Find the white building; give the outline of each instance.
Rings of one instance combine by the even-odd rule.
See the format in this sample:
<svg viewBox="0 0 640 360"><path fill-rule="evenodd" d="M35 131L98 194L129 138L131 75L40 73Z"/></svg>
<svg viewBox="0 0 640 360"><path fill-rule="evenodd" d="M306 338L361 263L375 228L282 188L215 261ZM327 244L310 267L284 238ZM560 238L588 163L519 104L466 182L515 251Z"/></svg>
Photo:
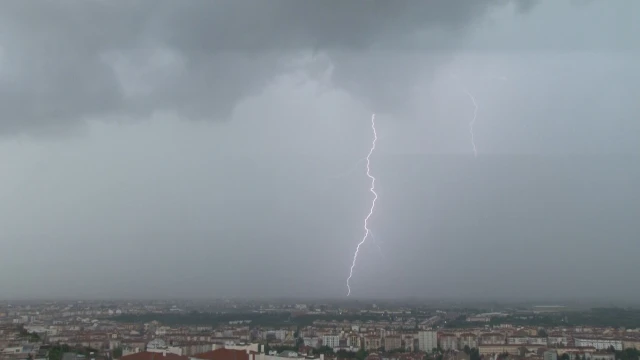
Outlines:
<svg viewBox="0 0 640 360"><path fill-rule="evenodd" d="M604 350L610 348L612 345L614 349L618 351L622 351L623 347L622 340L608 339L583 339L575 338L574 341L576 347L594 347L598 350Z"/></svg>
<svg viewBox="0 0 640 360"><path fill-rule="evenodd" d="M561 345L565 345L569 342L568 341L567 337L563 336L549 336L548 339L548 345L550 346Z"/></svg>
<svg viewBox="0 0 640 360"><path fill-rule="evenodd" d="M418 336L419 350L427 352L431 352L433 348L437 348L437 331L419 331Z"/></svg>
<svg viewBox="0 0 640 360"><path fill-rule="evenodd" d="M478 344L476 335L472 333L464 333L459 335L459 345L461 349L464 349L466 345L470 348L477 348Z"/></svg>
<svg viewBox="0 0 640 360"><path fill-rule="evenodd" d="M318 348L320 344L320 338L316 337L304 337L303 340L304 340L304 344L305 346L309 346L314 348Z"/></svg>
<svg viewBox="0 0 640 360"><path fill-rule="evenodd" d="M507 337L507 344L512 345L533 345L548 346L548 339L545 337L537 337L519 336Z"/></svg>
<svg viewBox="0 0 640 360"><path fill-rule="evenodd" d="M340 346L340 336L336 335L324 335L322 341L323 339L323 345L332 348L336 348Z"/></svg>
<svg viewBox="0 0 640 360"><path fill-rule="evenodd" d="M458 338L453 334L442 334L440 337L440 347L444 350L458 350Z"/></svg>
<svg viewBox="0 0 640 360"><path fill-rule="evenodd" d="M158 339L154 339L147 343L147 350L164 349L168 348L167 347L166 343L164 340L157 338Z"/></svg>

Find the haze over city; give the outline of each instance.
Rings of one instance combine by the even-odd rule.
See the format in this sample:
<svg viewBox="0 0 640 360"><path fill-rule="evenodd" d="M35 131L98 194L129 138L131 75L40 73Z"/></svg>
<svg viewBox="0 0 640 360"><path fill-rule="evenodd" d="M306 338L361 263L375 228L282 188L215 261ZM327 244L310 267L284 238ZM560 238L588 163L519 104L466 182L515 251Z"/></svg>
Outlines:
<svg viewBox="0 0 640 360"><path fill-rule="evenodd" d="M639 2L634 0L598 1L286 1L5 1L0 2L0 282L1 299L75 298L346 297L346 279L372 198L363 160L372 144L371 113L376 113L378 141L370 162L379 198L369 224L374 236L362 246L351 284L353 298L443 297L460 299L583 298L627 301L640 295L637 279L640 225L640 102ZM469 132L475 106L466 92L473 94L478 106L473 131L478 155L474 156Z"/></svg>

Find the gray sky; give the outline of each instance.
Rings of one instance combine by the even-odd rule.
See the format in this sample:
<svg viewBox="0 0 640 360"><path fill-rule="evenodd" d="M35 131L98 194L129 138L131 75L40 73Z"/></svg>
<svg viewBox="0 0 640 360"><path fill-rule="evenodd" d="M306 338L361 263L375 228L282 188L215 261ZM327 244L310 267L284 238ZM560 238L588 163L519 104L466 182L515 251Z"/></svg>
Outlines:
<svg viewBox="0 0 640 360"><path fill-rule="evenodd" d="M362 247L352 283L352 296L555 297L640 296L636 283L640 205L640 70L640 2L634 0L598 1L417 0L395 1L129 1L6 1L0 2L0 198L0 282L3 298L58 297L345 296L349 265L372 199L362 161L371 143L370 114L376 111L379 142L371 164L380 198L370 224L383 253L369 242ZM464 89L473 94L479 106L474 129L478 158L472 156L469 128L474 108Z"/></svg>

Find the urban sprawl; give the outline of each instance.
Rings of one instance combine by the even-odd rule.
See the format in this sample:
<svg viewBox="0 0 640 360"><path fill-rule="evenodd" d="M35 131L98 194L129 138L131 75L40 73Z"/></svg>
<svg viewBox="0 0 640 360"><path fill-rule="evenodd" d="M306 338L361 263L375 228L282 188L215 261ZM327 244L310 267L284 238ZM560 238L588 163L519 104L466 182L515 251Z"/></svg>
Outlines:
<svg viewBox="0 0 640 360"><path fill-rule="evenodd" d="M355 302L346 304L284 303L220 300L208 303L180 301L128 302L104 301L30 302L0 303L0 359L59 360L285 360L290 359L347 360L516 360L637 360L640 347L640 325L633 326L640 316L637 310L616 308L572 309L562 306L543 306L484 308L382 304Z"/></svg>

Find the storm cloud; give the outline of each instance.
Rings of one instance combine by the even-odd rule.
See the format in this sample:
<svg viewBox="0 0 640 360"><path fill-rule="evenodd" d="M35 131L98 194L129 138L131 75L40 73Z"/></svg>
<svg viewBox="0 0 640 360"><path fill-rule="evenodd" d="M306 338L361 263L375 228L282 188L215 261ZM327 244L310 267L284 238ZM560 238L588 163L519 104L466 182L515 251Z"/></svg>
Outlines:
<svg viewBox="0 0 640 360"><path fill-rule="evenodd" d="M127 1L10 1L0 4L0 37L2 73L0 80L0 105L3 115L0 131L6 133L55 130L88 118L111 116L147 116L157 111L175 112L187 118L219 121L227 119L239 100L259 92L278 75L296 68L290 60L314 54L302 67L314 62L322 62L318 66L333 69L332 83L376 104L380 111L393 111L401 107L412 87L416 70L415 49L427 51L419 67L432 71L448 57L468 30L490 9L508 5L506 0L454 1L296 1L292 0L256 1L215 1L197 0L185 2L145 0ZM534 1L517 1L519 10L529 10Z"/></svg>

